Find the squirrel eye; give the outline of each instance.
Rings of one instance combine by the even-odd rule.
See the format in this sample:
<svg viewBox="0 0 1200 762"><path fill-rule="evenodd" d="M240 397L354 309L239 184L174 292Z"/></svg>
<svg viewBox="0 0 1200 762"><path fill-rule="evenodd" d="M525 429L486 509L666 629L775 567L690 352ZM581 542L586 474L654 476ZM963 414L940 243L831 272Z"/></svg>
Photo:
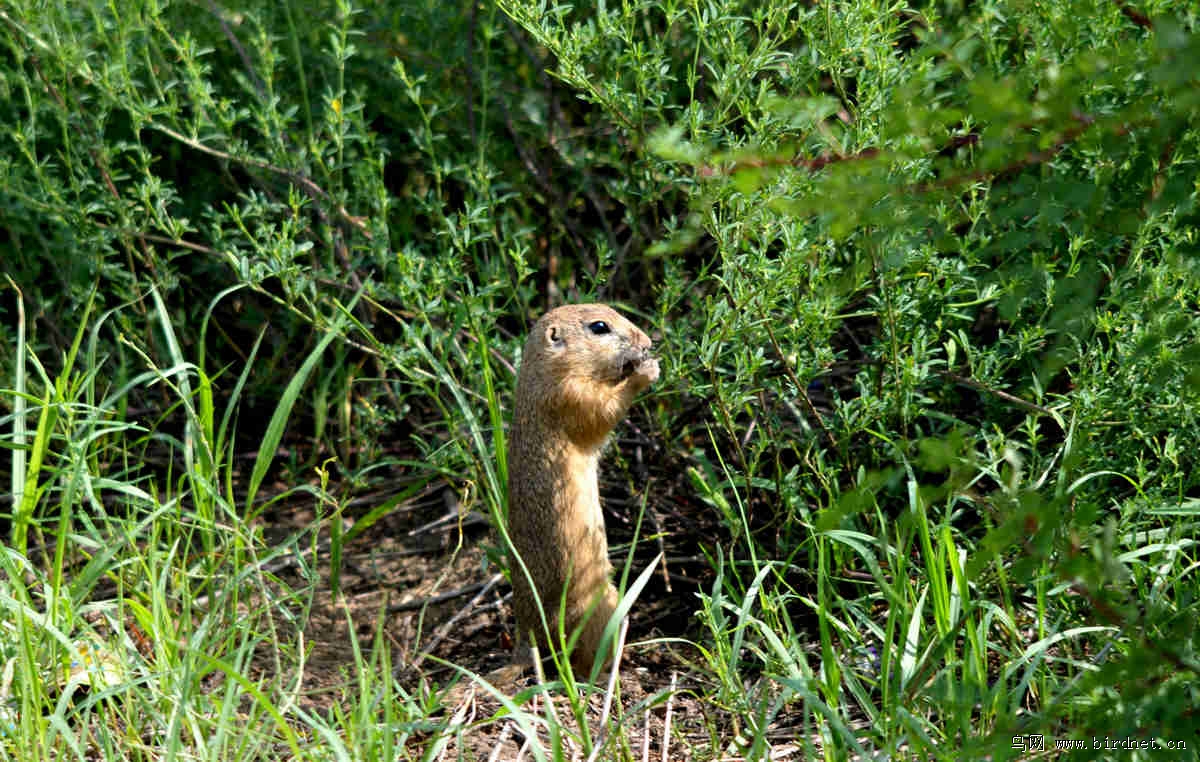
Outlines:
<svg viewBox="0 0 1200 762"><path fill-rule="evenodd" d="M607 323L603 321L594 321L589 323L587 327L594 335L602 335L610 333L611 329Z"/></svg>

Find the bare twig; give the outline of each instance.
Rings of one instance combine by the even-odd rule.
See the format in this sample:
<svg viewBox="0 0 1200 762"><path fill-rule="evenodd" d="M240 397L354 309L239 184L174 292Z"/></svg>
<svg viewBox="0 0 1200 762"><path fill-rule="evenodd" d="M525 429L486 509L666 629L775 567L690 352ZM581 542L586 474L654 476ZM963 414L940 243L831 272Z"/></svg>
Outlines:
<svg viewBox="0 0 1200 762"><path fill-rule="evenodd" d="M800 156L779 156L746 158L734 162L726 167L718 167L710 165L702 165L697 172L703 177L710 177L722 174L733 174L742 169L776 168L789 166L802 167L813 172L817 171L831 164L871 159L879 155L879 149L869 148L851 155L833 154L826 153L810 159Z"/></svg>
<svg viewBox="0 0 1200 762"><path fill-rule="evenodd" d="M469 5L467 35L464 53L464 67L466 71L465 84L466 90L465 101L469 131L472 145L478 145L476 119L474 107L475 89L475 82L476 78L473 61L473 56L477 24L478 0L468 0Z"/></svg>
<svg viewBox="0 0 1200 762"><path fill-rule="evenodd" d="M974 379L947 371L934 371L938 374L956 383L978 391L985 392L1023 408L1046 415L1059 423L1059 417L1053 410L1028 401L1004 391L990 387Z"/></svg>
<svg viewBox="0 0 1200 762"><path fill-rule="evenodd" d="M147 233L141 233L142 238L150 242L179 247L182 248L216 257L222 256L220 252L210 247L200 244L194 243L181 239L173 238ZM106 227L104 224L96 223L102 227Z"/></svg>
<svg viewBox="0 0 1200 762"><path fill-rule="evenodd" d="M262 103L266 105L269 99L266 90L265 84L254 67L252 60L226 20L220 9L213 0L208 0L207 4L210 12L218 20L223 32L242 62L246 72L251 79Z"/></svg>
<svg viewBox="0 0 1200 762"><path fill-rule="evenodd" d="M650 518L654 531L654 535L661 557L661 573L666 592L669 594L673 593L671 582L671 573L668 566L668 560L664 538L665 533L662 528L656 511L652 506L646 505L646 513ZM649 494L649 484L647 484L646 493Z"/></svg>
<svg viewBox="0 0 1200 762"><path fill-rule="evenodd" d="M435 596L418 598L389 605L387 610L389 614L393 614L418 609L428 605L436 605L480 590L492 584L490 580L467 585Z"/></svg>
<svg viewBox="0 0 1200 762"><path fill-rule="evenodd" d="M451 718L447 727L442 737L447 739L451 736L457 734L459 730L474 721L476 709L476 703L474 699L473 687L461 703ZM438 758L440 760L445 759L450 744L446 743L442 748Z"/></svg>
<svg viewBox="0 0 1200 762"><path fill-rule="evenodd" d="M648 702L643 708L643 728L642 751L642 762L649 762L650 746L650 707Z"/></svg>
<svg viewBox="0 0 1200 762"><path fill-rule="evenodd" d="M511 734L515 723L511 720L503 724L499 737L497 738L492 752L489 756L489 762L497 762L502 749Z"/></svg>
<svg viewBox="0 0 1200 762"><path fill-rule="evenodd" d="M1144 13L1130 6L1123 0L1117 0L1117 4L1121 10L1122 14L1139 27L1149 30L1153 30L1154 26L1153 21Z"/></svg>
<svg viewBox="0 0 1200 762"><path fill-rule="evenodd" d="M503 574L495 574L485 582L477 594L458 612L438 628L424 650L408 665L408 669L417 669L449 633L452 627L467 614L476 610L479 602L491 589L503 579Z"/></svg>
<svg viewBox="0 0 1200 762"><path fill-rule="evenodd" d="M677 673L673 670L671 676L671 680L668 698L665 713L662 746L662 762L669 762L669 747L673 706L673 701L676 693L677 677Z"/></svg>
<svg viewBox="0 0 1200 762"><path fill-rule="evenodd" d="M595 762L601 750L606 744L609 734L606 729L616 689L617 681L627 633L628 623L628 617L624 617L619 629L601 714L599 725L599 734L591 752L586 762Z"/></svg>
<svg viewBox="0 0 1200 762"><path fill-rule="evenodd" d="M408 532L408 537L414 537L445 526L455 521L455 527L462 527L482 525L487 525L491 522L479 511L470 511L460 516L457 511L429 522Z"/></svg>
<svg viewBox="0 0 1200 762"><path fill-rule="evenodd" d="M1174 155L1175 149L1175 141L1171 138L1163 147L1159 157L1157 169L1151 185L1150 200L1155 201L1159 198L1165 185L1167 173Z"/></svg>
<svg viewBox="0 0 1200 762"><path fill-rule="evenodd" d="M806 388L801 384L777 340L770 319L763 323L767 330L769 338L777 356L786 374L797 390L810 416L825 435L833 448L838 449L838 440L825 424L823 419L808 396Z"/></svg>
<svg viewBox="0 0 1200 762"><path fill-rule="evenodd" d="M1088 114L1074 114L1076 126L1066 131L1050 146L1044 150L1030 152L1023 157L996 169L984 169L940 178L936 180L910 184L903 188L902 192L926 193L936 189L950 188L975 182L1012 175L1031 166L1048 161L1077 139L1096 123L1096 119Z"/></svg>
<svg viewBox="0 0 1200 762"><path fill-rule="evenodd" d="M272 164L256 157L235 155L209 146L197 140L192 139L169 127L151 121L147 126L164 134L193 149L217 158L237 164L249 166L268 171L286 178L293 182L312 198L333 202L331 195L302 173ZM335 203L336 212L340 218L357 229L368 239L374 237L365 222L366 218L352 215L342 206ZM322 213L318 204L318 213Z"/></svg>
<svg viewBox="0 0 1200 762"><path fill-rule="evenodd" d="M898 189L897 193L923 193L1013 174L1028 167L1048 161L1098 123L1096 118L1088 114L1077 113L1073 115L1075 126L1067 130L1051 145L1043 150L1033 151L1018 159L998 168L977 170L906 185ZM697 172L703 177L733 174L743 169L801 167L814 172L832 164L868 160L880 156L881 152L878 148L869 148L851 155L826 154L813 158L798 156L773 156L745 158L723 166L701 165ZM962 146L978 144L979 136L972 133L952 137L939 153L951 152ZM1119 125L1116 129L1118 135L1128 131L1128 125Z"/></svg>

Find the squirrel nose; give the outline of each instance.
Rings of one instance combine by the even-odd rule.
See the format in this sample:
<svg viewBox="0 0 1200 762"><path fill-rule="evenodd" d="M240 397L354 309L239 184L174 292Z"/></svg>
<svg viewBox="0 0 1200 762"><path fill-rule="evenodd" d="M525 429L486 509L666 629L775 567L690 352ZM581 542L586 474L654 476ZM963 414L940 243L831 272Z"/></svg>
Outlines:
<svg viewBox="0 0 1200 762"><path fill-rule="evenodd" d="M633 374L643 363L652 358L650 351L648 346L634 346L624 353L624 360L621 366L621 379L627 378Z"/></svg>

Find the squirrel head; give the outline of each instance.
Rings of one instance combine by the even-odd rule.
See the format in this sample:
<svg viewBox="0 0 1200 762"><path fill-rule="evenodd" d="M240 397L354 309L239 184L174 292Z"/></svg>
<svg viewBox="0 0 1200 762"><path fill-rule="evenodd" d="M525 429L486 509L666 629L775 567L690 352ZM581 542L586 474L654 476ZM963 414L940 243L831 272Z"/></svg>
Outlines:
<svg viewBox="0 0 1200 762"><path fill-rule="evenodd" d="M517 398L525 398L562 425L574 439L584 446L599 446L627 411L635 395L658 379L659 364L650 351L652 342L646 334L610 307L600 304L566 305L549 311L538 320L525 345Z"/></svg>

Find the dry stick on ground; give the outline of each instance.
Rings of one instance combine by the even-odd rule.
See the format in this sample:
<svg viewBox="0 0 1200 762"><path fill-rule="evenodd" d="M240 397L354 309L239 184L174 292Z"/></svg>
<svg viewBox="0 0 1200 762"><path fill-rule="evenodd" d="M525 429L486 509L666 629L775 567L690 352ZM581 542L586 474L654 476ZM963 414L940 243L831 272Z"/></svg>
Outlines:
<svg viewBox="0 0 1200 762"><path fill-rule="evenodd" d="M599 724L599 729L596 742L586 762L594 762L602 749L605 745L610 734L605 731L615 693L620 664L625 644L629 619L624 617L619 628L615 651L612 663Z"/></svg>
<svg viewBox="0 0 1200 762"><path fill-rule="evenodd" d="M605 725L608 719L619 673L619 669L625 645L629 620L627 616L622 619L618 633L618 638L611 667L604 705L601 716L601 727Z"/></svg>
<svg viewBox="0 0 1200 762"><path fill-rule="evenodd" d="M282 555L258 562L260 572L268 574L277 574L281 571L299 562L301 551L297 550ZM412 509L418 500L431 492L431 488L427 487L416 494L403 504L397 506L392 509L393 514L398 513ZM318 540L315 552L316 557L321 557L329 552L332 540L327 536ZM193 600L193 605L204 607L208 605L209 595L203 595ZM349 501L346 505L352 505L359 501L373 499L364 497ZM289 541L271 547L276 548L293 544ZM467 594L471 590L461 590L458 595ZM418 608L424 602L415 602ZM456 596L451 595L444 599L448 600ZM294 539L298 539L301 533L297 533ZM419 553L432 552L423 550ZM350 557L343 557L347 562Z"/></svg>
<svg viewBox="0 0 1200 762"><path fill-rule="evenodd" d="M453 513L445 515L409 531L407 537L414 537L445 527L453 522L453 528L463 528L481 525L490 525L489 519L477 511L469 511L461 516L456 508Z"/></svg>
<svg viewBox="0 0 1200 762"><path fill-rule="evenodd" d="M677 686L677 672L673 670L671 676L671 680L664 720L664 725L662 745L662 762L669 762L668 753L670 738L673 702Z"/></svg>
<svg viewBox="0 0 1200 762"><path fill-rule="evenodd" d="M461 730L474 722L476 711L476 702L469 700L462 703L451 717L448 725L442 733L439 738L447 738L451 735L457 735L461 738ZM438 758L440 760L445 759L449 746L448 742L443 746Z"/></svg>
<svg viewBox="0 0 1200 762"><path fill-rule="evenodd" d="M425 649L409 665L402 665L399 669L417 669L448 634L451 628L464 616L469 612L474 612L480 600L497 584L503 579L503 575L497 573L484 583L478 593L473 597L469 603L437 629Z"/></svg>
<svg viewBox="0 0 1200 762"><path fill-rule="evenodd" d="M529 648L537 682L540 692L534 694L534 711L536 715L536 701L539 696L544 700L549 713L553 718L554 727L562 727L561 720L558 715L557 709L547 688L547 682L544 668L537 645L532 643Z"/></svg>
<svg viewBox="0 0 1200 762"><path fill-rule="evenodd" d="M643 731L642 758L643 762L649 762L650 744L650 711L649 702L643 706Z"/></svg>
<svg viewBox="0 0 1200 762"><path fill-rule="evenodd" d="M661 573L667 594L673 594L671 582L671 574L669 570L663 530L656 511L649 505L644 503L646 514L650 519L659 553L662 558L661 567ZM643 492L648 496L651 491L651 484L648 480ZM640 459L640 448L637 453Z"/></svg>
<svg viewBox="0 0 1200 762"><path fill-rule="evenodd" d="M488 762L497 762L502 749L512 732L515 721L510 720L507 722L503 723L499 737L497 738L492 752L489 756Z"/></svg>
<svg viewBox="0 0 1200 762"><path fill-rule="evenodd" d="M464 586L448 592L433 596L414 599L389 605L387 610L389 614L393 614L418 609L428 605L435 605L493 586L496 578L503 575L496 574L492 579Z"/></svg>

